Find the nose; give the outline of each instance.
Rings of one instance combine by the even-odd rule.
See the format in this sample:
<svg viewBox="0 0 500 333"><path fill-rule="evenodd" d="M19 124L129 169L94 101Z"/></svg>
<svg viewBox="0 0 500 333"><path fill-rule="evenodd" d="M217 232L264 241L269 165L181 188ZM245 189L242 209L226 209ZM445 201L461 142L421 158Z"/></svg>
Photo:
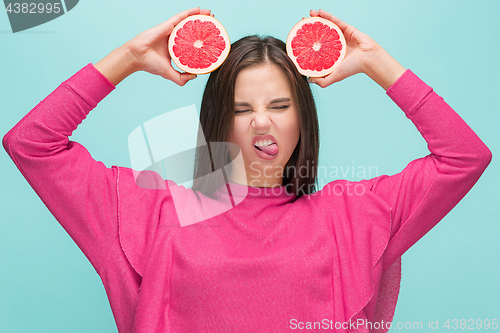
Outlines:
<svg viewBox="0 0 500 333"><path fill-rule="evenodd" d="M268 128L269 128L271 124L271 120L269 116L269 114L266 109L262 110L259 110L253 113L252 126L256 131L261 132L266 132Z"/></svg>

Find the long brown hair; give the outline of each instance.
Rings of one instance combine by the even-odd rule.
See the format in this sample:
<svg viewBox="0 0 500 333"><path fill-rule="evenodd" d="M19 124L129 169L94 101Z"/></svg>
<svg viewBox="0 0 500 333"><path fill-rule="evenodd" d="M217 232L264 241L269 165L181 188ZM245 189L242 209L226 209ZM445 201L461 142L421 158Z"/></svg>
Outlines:
<svg viewBox="0 0 500 333"><path fill-rule="evenodd" d="M315 102L307 78L300 74L291 60L286 53L286 46L284 42L273 37L247 36L233 43L229 55L222 65L209 76L202 99L200 115L200 121L204 136L199 132L195 163L193 190L198 190L204 193L211 193L219 186L228 181L220 176L214 177L203 177L224 168L230 161L226 149L214 149L213 142L227 142L234 119L234 92L236 77L242 69L264 63L270 63L279 66L289 79L297 107L300 126L300 139L285 167L282 184L288 192L294 193L298 196L313 193L316 189L316 169L318 161L319 147L319 128ZM207 147L203 142L209 143ZM213 181L206 181L209 178ZM306 171L304 176L304 167Z"/></svg>

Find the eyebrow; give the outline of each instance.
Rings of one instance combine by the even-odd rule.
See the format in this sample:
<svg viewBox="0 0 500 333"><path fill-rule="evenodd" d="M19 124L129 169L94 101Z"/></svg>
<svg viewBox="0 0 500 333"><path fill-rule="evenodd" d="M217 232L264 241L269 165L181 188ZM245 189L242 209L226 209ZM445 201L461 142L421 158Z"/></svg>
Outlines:
<svg viewBox="0 0 500 333"><path fill-rule="evenodd" d="M272 104L285 102L289 102L292 101L288 98L278 98L273 100L269 103ZM235 107L248 106L250 106L250 104L245 102L235 102Z"/></svg>
<svg viewBox="0 0 500 333"><path fill-rule="evenodd" d="M280 98L272 100L270 104L285 102L290 102L290 99L288 98Z"/></svg>

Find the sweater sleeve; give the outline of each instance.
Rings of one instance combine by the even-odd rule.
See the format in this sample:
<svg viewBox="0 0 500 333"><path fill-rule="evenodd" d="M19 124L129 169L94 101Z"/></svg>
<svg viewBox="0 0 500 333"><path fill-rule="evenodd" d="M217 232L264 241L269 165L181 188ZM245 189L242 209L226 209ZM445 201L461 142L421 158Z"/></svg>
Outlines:
<svg viewBox="0 0 500 333"><path fill-rule="evenodd" d="M77 244L87 257L97 272L109 249L118 237L117 214L116 168L108 168L101 162L95 161L84 147L68 138L91 110L116 87L92 65L88 64L69 79L63 82L59 87L43 100L3 137L3 146L18 168L49 210Z"/></svg>
<svg viewBox="0 0 500 333"><path fill-rule="evenodd" d="M426 141L430 154L409 163L402 172L392 176L382 176L375 178L371 190L391 206L391 231L390 240L385 252L385 262L388 266L429 231L436 224L464 197L477 181L492 159L491 152L475 133L447 103L411 71L407 70L385 93L403 110L407 118L411 120Z"/></svg>

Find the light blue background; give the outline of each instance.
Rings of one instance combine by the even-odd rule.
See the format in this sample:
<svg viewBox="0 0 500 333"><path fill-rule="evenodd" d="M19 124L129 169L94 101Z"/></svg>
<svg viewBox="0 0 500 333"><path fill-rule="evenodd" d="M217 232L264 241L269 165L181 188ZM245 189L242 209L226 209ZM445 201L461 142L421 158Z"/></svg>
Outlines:
<svg viewBox="0 0 500 333"><path fill-rule="evenodd" d="M210 8L226 28L232 41L248 34L270 34L285 40L290 28L313 8L327 10L371 36L402 64L418 75L449 103L474 130L493 152L493 161L477 184L450 214L403 257L403 279L394 321L427 323L439 319L439 331L450 331L443 327L445 319L500 319L500 271L498 165L500 110L498 106L500 67L498 63L500 48L498 41L500 2L495 0L466 1L448 0L268 1L180 1L82 0L72 11L53 21L18 34L11 33L6 12L0 12L0 132L2 136L41 100L66 79L90 62L96 63L114 49L141 32L190 7ZM29 186L3 149L0 153L1 186L0 199L0 332L116 332L116 327L101 281L87 260ZM347 168L377 166L379 174L396 174L412 160L428 154L426 143L413 125L377 84L364 75L357 75L326 89L313 87L319 110L321 129L321 165ZM203 88L208 76L201 76L181 88L169 81L144 73L136 73L124 81L89 115L72 138L87 147L94 157L108 165L130 166L126 139L132 130L146 121L167 111L195 103L199 109ZM331 179L321 178L322 186ZM358 180L349 173L347 179Z"/></svg>

